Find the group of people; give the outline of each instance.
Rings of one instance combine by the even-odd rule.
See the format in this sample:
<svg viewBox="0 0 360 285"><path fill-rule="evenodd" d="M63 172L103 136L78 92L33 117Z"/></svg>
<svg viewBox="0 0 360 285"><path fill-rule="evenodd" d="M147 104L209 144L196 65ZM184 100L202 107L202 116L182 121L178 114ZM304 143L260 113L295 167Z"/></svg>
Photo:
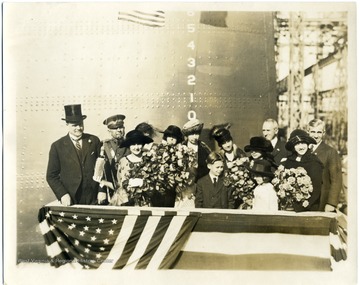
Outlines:
<svg viewBox="0 0 360 285"><path fill-rule="evenodd" d="M278 137L278 123L272 119L265 120L262 127L262 135L250 138L249 143L242 149L234 143L229 125L214 126L209 133L216 142L219 148L215 151L199 138L204 124L195 118L185 123L182 128L172 125L162 132L162 144L171 145L181 145L189 149L194 153L195 160L188 172L188 188L181 192L171 191L156 192L148 205L158 207L180 207L184 205L201 208L222 208L231 209L238 208L239 204L247 201L235 201L233 193L233 186L225 182L224 174L227 170L236 168L240 164L245 166L255 182L253 193L252 209L259 210L274 211L278 210L278 198L271 181L276 170L281 164L285 169L303 167L311 179L313 190L306 206L294 203L294 211L335 211L338 204L342 183L341 160L337 151L324 142L325 123L317 119L310 121L306 130L293 130L286 142ZM65 105L65 120L69 133L51 145L46 178L57 199L65 206L76 204L99 205L134 205L125 189L136 189L144 184L144 180L131 176L131 170L143 161L144 154L158 147L153 139L156 131L149 123L140 123L135 129L125 133L124 115L118 114L104 120L103 124L107 126L111 138L102 141L96 136L84 133L84 121L87 117L81 113L81 105Z"/></svg>

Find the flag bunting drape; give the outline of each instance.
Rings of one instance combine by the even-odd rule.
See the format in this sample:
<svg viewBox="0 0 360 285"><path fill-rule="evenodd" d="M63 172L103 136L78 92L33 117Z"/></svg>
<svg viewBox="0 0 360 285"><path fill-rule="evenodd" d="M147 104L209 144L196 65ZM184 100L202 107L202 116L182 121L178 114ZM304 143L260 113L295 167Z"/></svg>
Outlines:
<svg viewBox="0 0 360 285"><path fill-rule="evenodd" d="M316 212L308 213L298 213L280 212L272 215L243 210L195 209L188 211L164 208L113 207L107 206L73 206L69 207L46 205L39 210L40 229L44 237L47 253L52 266L58 267L69 262L76 262L89 269L198 269L275 270L331 270L331 261L346 260L345 230L338 226L336 215Z"/></svg>

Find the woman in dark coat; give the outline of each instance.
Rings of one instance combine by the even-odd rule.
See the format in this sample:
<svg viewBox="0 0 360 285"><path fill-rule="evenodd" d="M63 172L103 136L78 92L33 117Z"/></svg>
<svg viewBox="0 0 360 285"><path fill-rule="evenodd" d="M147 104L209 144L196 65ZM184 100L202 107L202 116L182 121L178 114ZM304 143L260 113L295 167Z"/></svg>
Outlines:
<svg viewBox="0 0 360 285"><path fill-rule="evenodd" d="M292 152L292 154L286 158L281 161L281 163L284 167L288 169L292 168L303 167L307 172L312 181L313 191L308 201L309 203L308 207L303 207L300 203L294 202L294 209L296 212L309 211L319 211L320 195L321 194L322 178L323 165L316 155L311 153L309 149L309 144L316 144L316 141L308 135L304 130L296 129L291 133L290 137L285 146L286 149Z"/></svg>

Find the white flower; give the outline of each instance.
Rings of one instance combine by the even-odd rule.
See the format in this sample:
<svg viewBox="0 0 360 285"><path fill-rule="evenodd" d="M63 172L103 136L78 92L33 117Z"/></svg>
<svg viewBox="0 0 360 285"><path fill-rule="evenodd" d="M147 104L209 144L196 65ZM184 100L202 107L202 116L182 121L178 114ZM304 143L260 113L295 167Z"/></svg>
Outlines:
<svg viewBox="0 0 360 285"><path fill-rule="evenodd" d="M309 206L309 204L308 200L305 200L302 204L303 207L305 208Z"/></svg>

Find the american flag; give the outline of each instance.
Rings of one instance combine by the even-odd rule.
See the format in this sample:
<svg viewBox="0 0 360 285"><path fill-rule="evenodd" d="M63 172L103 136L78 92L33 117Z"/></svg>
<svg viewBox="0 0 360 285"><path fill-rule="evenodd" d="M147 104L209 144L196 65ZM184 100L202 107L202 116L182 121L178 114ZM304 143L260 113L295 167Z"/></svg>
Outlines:
<svg viewBox="0 0 360 285"><path fill-rule="evenodd" d="M227 270L231 269L242 270L331 270L331 261L346 260L346 251L339 234L337 221L335 214L319 213L298 213L280 212L276 215L256 213L250 210L194 209L187 211L168 208L152 208L93 206L74 206L68 207L48 205L40 209L39 214L40 229L44 237L47 253L53 266L58 267L68 262L77 262L85 268L114 269L215 269Z"/></svg>
<svg viewBox="0 0 360 285"><path fill-rule="evenodd" d="M51 265L58 267L69 262L77 262L87 269L98 268L123 269L127 268L140 269L155 269L170 268L195 224L201 213L168 211L160 210L147 210L143 208L111 209L112 207L105 208L97 207L72 207L52 206L41 208L39 212L40 228L45 240L47 253L50 258Z"/></svg>
<svg viewBox="0 0 360 285"><path fill-rule="evenodd" d="M165 15L164 11L130 11L124 12L126 11L122 11L118 13L118 20L128 21L131 22L151 27L164 27L165 25Z"/></svg>

